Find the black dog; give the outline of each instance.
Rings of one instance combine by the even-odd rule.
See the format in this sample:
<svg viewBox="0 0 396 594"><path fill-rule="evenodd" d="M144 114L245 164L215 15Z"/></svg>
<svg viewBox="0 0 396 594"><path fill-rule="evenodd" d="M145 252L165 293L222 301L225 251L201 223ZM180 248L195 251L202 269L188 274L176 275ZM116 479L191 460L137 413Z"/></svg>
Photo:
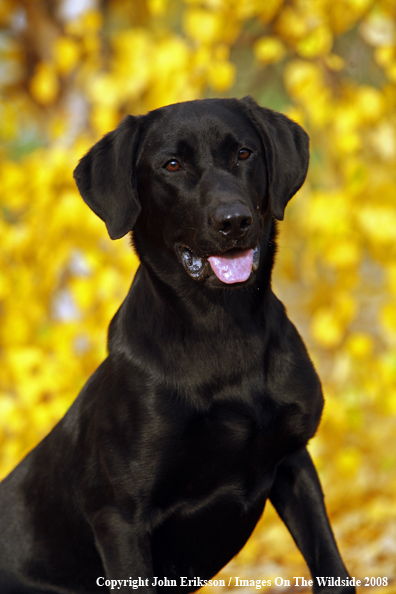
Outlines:
<svg viewBox="0 0 396 594"><path fill-rule="evenodd" d="M271 288L277 218L281 221L286 204L304 182L308 165L308 137L302 129L283 115L259 107L251 98L187 102L162 108L141 117L129 116L90 150L76 168L75 179L84 200L105 223L111 238L120 238L133 229L133 242L142 262L127 297L109 326L109 355L88 382L67 414L0 486L0 594L72 594L101 592L114 586L120 592L131 592L135 583L141 592L192 592L218 572L245 544L270 498L303 554L313 576L342 578L340 587L314 585L314 592L354 592L328 522L318 477L305 446L317 429L323 404L320 382L301 339ZM155 582L167 579L168 586L161 588Z"/></svg>

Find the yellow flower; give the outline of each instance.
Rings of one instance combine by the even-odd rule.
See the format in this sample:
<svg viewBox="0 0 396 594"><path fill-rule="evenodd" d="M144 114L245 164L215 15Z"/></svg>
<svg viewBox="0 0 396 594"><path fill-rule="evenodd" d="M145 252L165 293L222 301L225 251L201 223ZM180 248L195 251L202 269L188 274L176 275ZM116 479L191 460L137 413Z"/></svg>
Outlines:
<svg viewBox="0 0 396 594"><path fill-rule="evenodd" d="M235 65L231 63L226 61L218 61L209 64L207 78L209 84L213 89L217 91L222 92L229 89L234 82L236 74L236 70Z"/></svg>
<svg viewBox="0 0 396 594"><path fill-rule="evenodd" d="M98 134L103 135L116 127L119 122L120 117L119 116L118 111L114 110L113 108L106 105L95 105L92 109L90 118L93 126L97 130Z"/></svg>
<svg viewBox="0 0 396 594"><path fill-rule="evenodd" d="M356 97L354 103L354 108L358 111L359 117L365 124L372 124L378 121L382 116L384 112L384 98L381 92L377 89L368 85L361 85L356 91Z"/></svg>
<svg viewBox="0 0 396 594"><path fill-rule="evenodd" d="M258 6L258 15L259 19L265 23L269 23L279 12L283 4L283 0L266 0L264 3L262 0L258 0L257 4Z"/></svg>
<svg viewBox="0 0 396 594"><path fill-rule="evenodd" d="M153 16L159 16L164 15L168 7L168 0L148 0L147 4L150 12Z"/></svg>
<svg viewBox="0 0 396 594"><path fill-rule="evenodd" d="M344 337L347 326L353 318L356 312L356 304L353 298L346 293L340 292L336 297L332 306L321 306L313 314L310 326L311 333L315 340L322 346L326 348L335 348L340 344Z"/></svg>
<svg viewBox="0 0 396 594"><path fill-rule="evenodd" d="M382 307L380 314L381 323L384 329L390 338L392 338L394 343L396 340L396 303L389 303Z"/></svg>
<svg viewBox="0 0 396 594"><path fill-rule="evenodd" d="M354 447L349 447L340 450L336 456L336 464L338 469L342 475L347 476L355 476L359 470L362 464L362 456L361 452L358 448Z"/></svg>
<svg viewBox="0 0 396 594"><path fill-rule="evenodd" d="M324 261L331 266L338 269L342 269L357 266L361 259L361 252L360 247L356 241L350 240L338 240L330 244L324 254Z"/></svg>
<svg viewBox="0 0 396 594"><path fill-rule="evenodd" d="M254 53L257 60L265 64L268 63L274 63L280 61L284 57L286 53L286 49L284 44L278 37L272 36L261 37L255 44L254 47Z"/></svg>
<svg viewBox="0 0 396 594"><path fill-rule="evenodd" d="M350 354L359 359L363 359L371 357L373 351L374 345L372 337L366 333L362 332L356 332L349 337L346 343L346 348Z"/></svg>
<svg viewBox="0 0 396 594"><path fill-rule="evenodd" d="M312 101L312 97L316 98L318 94L324 87L323 73L320 67L316 64L307 61L299 60L293 60L286 65L284 73L285 86L289 94L294 98Z"/></svg>
<svg viewBox="0 0 396 594"><path fill-rule="evenodd" d="M29 85L30 91L35 100L42 105L46 106L50 105L56 101L59 91L59 84L54 65L53 64L41 62L37 66Z"/></svg>
<svg viewBox="0 0 396 594"><path fill-rule="evenodd" d="M363 206L357 215L361 228L365 235L378 244L388 244L394 248L395 244L396 216L396 208L389 206L383 205L373 206Z"/></svg>
<svg viewBox="0 0 396 594"><path fill-rule="evenodd" d="M329 69L334 71L337 72L342 71L345 67L346 64L344 59L340 56L336 54L332 53L325 56L324 57L324 61L326 65Z"/></svg>
<svg viewBox="0 0 396 594"><path fill-rule="evenodd" d="M313 58L319 56L324 56L330 52L333 42L333 36L331 31L326 25L319 25L313 29L310 33L300 40L298 42L296 46L297 51L303 58Z"/></svg>
<svg viewBox="0 0 396 594"><path fill-rule="evenodd" d="M332 310L322 307L317 310L313 316L311 321L310 330L313 337L320 345L326 348L332 348L336 347L340 344L343 337L343 329L341 324Z"/></svg>
<svg viewBox="0 0 396 594"><path fill-rule="evenodd" d="M309 22L305 15L296 8L288 4L282 11L276 23L276 33L282 38L292 44L294 44L305 37L309 31Z"/></svg>
<svg viewBox="0 0 396 594"><path fill-rule="evenodd" d="M78 43L70 37L63 36L56 39L54 45L53 52L54 50L54 59L57 70L61 75L67 75L75 68L80 56L80 49Z"/></svg>
<svg viewBox="0 0 396 594"><path fill-rule="evenodd" d="M189 8L184 15L183 27L188 36L189 36L195 41L202 43L212 44L222 39L223 32L226 25L223 20L221 13L216 12L199 8Z"/></svg>

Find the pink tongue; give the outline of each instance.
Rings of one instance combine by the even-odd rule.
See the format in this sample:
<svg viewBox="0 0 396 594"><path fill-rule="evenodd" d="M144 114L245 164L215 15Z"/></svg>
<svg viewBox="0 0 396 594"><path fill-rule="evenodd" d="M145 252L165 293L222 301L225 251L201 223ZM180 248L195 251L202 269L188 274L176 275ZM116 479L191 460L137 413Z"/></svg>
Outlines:
<svg viewBox="0 0 396 594"><path fill-rule="evenodd" d="M226 284L230 284L239 282L243 282L248 279L252 271L253 257L253 249L241 251L241 250L227 252L220 256L211 256L208 259L213 271L219 280Z"/></svg>

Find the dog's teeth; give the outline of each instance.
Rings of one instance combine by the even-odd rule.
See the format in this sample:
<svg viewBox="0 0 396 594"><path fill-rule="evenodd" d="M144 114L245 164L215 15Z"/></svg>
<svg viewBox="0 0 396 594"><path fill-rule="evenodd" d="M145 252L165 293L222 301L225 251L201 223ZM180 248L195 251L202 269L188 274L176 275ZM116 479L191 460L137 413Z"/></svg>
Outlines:
<svg viewBox="0 0 396 594"><path fill-rule="evenodd" d="M182 256L186 265L189 267L191 267L193 263L193 255L191 251L186 248L182 253Z"/></svg>
<svg viewBox="0 0 396 594"><path fill-rule="evenodd" d="M259 265L260 251L260 245L257 245L255 249L254 247L253 254L253 261L252 268L255 272L257 270Z"/></svg>
<svg viewBox="0 0 396 594"><path fill-rule="evenodd" d="M196 256L192 255L191 261L192 260L190 267L193 273L197 273L201 271L203 267L203 263L202 259Z"/></svg>
<svg viewBox="0 0 396 594"><path fill-rule="evenodd" d="M182 261L186 269L192 276L196 278L203 272L204 268L204 264L203 259L195 255L192 251L185 247L181 252Z"/></svg>

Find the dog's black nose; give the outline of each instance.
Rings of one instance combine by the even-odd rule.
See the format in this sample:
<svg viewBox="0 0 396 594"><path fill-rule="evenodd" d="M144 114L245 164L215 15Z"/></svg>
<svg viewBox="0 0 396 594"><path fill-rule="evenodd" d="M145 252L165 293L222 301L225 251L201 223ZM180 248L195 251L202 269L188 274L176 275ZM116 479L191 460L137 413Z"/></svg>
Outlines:
<svg viewBox="0 0 396 594"><path fill-rule="evenodd" d="M232 205L233 206L225 205L219 206L214 214L211 218L211 223L216 230L230 238L237 239L246 233L252 224L253 220L252 215L248 207L242 204Z"/></svg>

